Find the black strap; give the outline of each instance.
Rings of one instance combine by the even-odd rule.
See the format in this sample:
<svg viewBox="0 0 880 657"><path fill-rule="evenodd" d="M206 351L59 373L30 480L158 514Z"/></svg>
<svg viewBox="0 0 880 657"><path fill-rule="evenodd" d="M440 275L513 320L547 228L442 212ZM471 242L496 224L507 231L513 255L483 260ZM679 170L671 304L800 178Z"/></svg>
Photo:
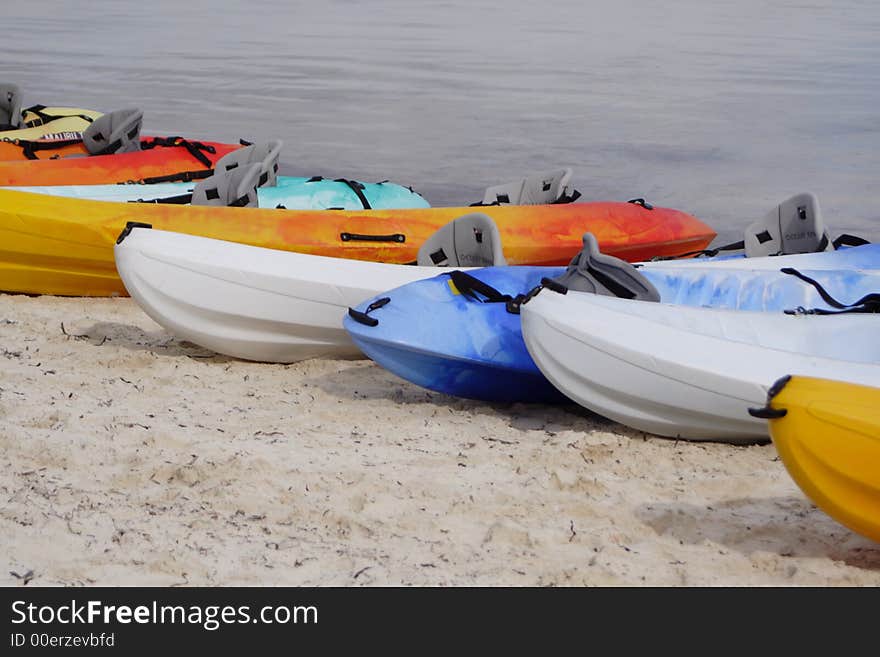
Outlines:
<svg viewBox="0 0 880 657"><path fill-rule="evenodd" d="M227 204L228 207L244 207L248 205L249 199L248 193L244 195Z"/></svg>
<svg viewBox="0 0 880 657"><path fill-rule="evenodd" d="M27 159L34 160L38 159L35 152L49 150L56 150L68 146L82 143L82 139L67 139L69 140L49 141L44 142L21 140L11 140L7 142L20 146L23 150L23 153Z"/></svg>
<svg viewBox="0 0 880 657"><path fill-rule="evenodd" d="M813 286L817 291L822 299L829 305L839 310L831 311L816 308L812 309L806 309L802 307L792 310L784 310L785 314L793 315L798 314L807 314L826 315L853 312L860 312L871 313L880 312L880 293L870 293L850 304L843 303L833 298L822 286L819 282L790 267L780 269L783 274L792 275Z"/></svg>
<svg viewBox="0 0 880 657"><path fill-rule="evenodd" d="M212 154L216 153L215 147L198 141L191 141L178 136L170 137L157 137L141 140L141 149L146 150L158 147L183 147L196 159L206 167L211 169L212 163L208 157L204 155L203 151Z"/></svg>
<svg viewBox="0 0 880 657"><path fill-rule="evenodd" d="M390 297L383 297L373 302L362 312L349 307L348 312L349 316L356 321L367 326L374 327L379 324L379 320L369 316L369 313L388 304L391 300Z"/></svg>
<svg viewBox="0 0 880 657"><path fill-rule="evenodd" d="M697 256L714 257L723 251L738 250L743 250L745 247L744 241L742 240L718 247L688 252L682 254L671 256L653 256L650 261L662 261ZM859 246L872 243L869 241L860 237L848 234L842 234L832 241L831 243L835 250L843 246ZM822 239L816 250L818 252L824 251L827 247L828 243L827 233ZM760 242L762 233L757 236Z"/></svg>
<svg viewBox="0 0 880 657"><path fill-rule="evenodd" d="M664 256L660 255L652 257L650 261L663 261L698 256L714 257L723 251L737 250L741 250L745 248L744 240L735 242L717 247L687 252L681 254L669 256Z"/></svg>
<svg viewBox="0 0 880 657"><path fill-rule="evenodd" d="M338 178L333 181L335 182L339 182L344 184L354 191L362 204L364 209L372 209L369 201L363 193L364 185L360 182L343 178Z"/></svg>
<svg viewBox="0 0 880 657"><path fill-rule="evenodd" d="M27 113L32 113L37 115L38 119L33 119L23 123L24 127L29 128L36 127L47 123L53 120L68 117L77 117L82 119L89 123L94 122L93 118L83 114L57 115L45 112L46 106L39 104L22 110L22 117Z"/></svg>
<svg viewBox="0 0 880 657"><path fill-rule="evenodd" d="M581 193L577 190L573 190L571 194L567 195L563 192L557 200L553 201L553 204L559 204L572 203L577 199L581 197Z"/></svg>
<svg viewBox="0 0 880 657"><path fill-rule="evenodd" d="M872 243L871 242L863 238L849 234L842 234L832 241L832 245L835 250L840 248L842 246L860 246Z"/></svg>
<svg viewBox="0 0 880 657"><path fill-rule="evenodd" d="M205 169L203 170L178 172L161 176L147 177L137 181L128 181L120 184L152 184L166 182L189 182L210 177L214 173L214 169Z"/></svg>
<svg viewBox="0 0 880 657"><path fill-rule="evenodd" d="M492 303L512 301L511 295L503 294L493 287L471 275L459 270L455 270L448 273L457 289L465 296L477 301Z"/></svg>
<svg viewBox="0 0 880 657"><path fill-rule="evenodd" d="M193 195L192 193L183 194L175 196L149 199L140 199L128 201L134 203L143 203L166 204L187 204L191 203Z"/></svg>
<svg viewBox="0 0 880 657"><path fill-rule="evenodd" d="M345 242L352 241L386 242L404 243L406 240L405 235L400 233L381 235L371 235L346 232L340 232L340 239ZM343 208L328 208L328 210L337 209L341 210Z"/></svg>
<svg viewBox="0 0 880 657"><path fill-rule="evenodd" d="M486 303L504 303L506 311L512 314L520 314L521 306L537 294L545 287L555 289L562 288L562 294L566 293L567 289L550 279L542 278L541 283L525 293L521 293L514 296L502 293L493 287L471 275L459 270L448 272L452 282L462 295L479 302Z"/></svg>
<svg viewBox="0 0 880 657"><path fill-rule="evenodd" d="M604 273L588 265L586 268L587 272L591 275L601 284L614 294L617 298L631 299L635 298L636 293L625 286L612 279Z"/></svg>

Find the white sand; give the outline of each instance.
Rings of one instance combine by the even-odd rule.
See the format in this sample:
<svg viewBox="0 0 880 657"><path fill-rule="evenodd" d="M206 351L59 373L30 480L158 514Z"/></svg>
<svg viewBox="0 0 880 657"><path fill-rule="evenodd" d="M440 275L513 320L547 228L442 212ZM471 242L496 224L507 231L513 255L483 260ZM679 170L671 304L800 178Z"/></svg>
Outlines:
<svg viewBox="0 0 880 657"><path fill-rule="evenodd" d="M679 442L643 435L571 407L489 405L433 394L400 380L367 361L314 360L287 366L232 361L175 339L146 317L130 299L71 299L0 295L0 553L5 561L0 580L6 586L22 585L27 572L30 585L688 585L880 585L880 546L845 529L814 507L790 479L771 445L744 447Z"/></svg>

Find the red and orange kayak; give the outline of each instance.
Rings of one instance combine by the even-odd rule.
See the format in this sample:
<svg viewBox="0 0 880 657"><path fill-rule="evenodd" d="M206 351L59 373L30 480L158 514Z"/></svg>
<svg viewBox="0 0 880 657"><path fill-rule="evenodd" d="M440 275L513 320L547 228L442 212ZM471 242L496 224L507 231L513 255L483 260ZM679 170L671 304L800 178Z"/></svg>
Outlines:
<svg viewBox="0 0 880 657"><path fill-rule="evenodd" d="M143 222L159 229L302 253L399 264L415 262L419 247L438 229L458 217L473 211L471 207L452 207L342 211L125 203L67 198L0 189L0 291L81 296L107 296L127 294L115 268L113 246L128 222ZM581 249L583 233L590 231L597 237L603 252L631 261L647 260L656 255L674 255L705 248L717 234L697 218L678 210L617 202L594 202L548 205L480 207L497 224L508 264L564 265Z"/></svg>
<svg viewBox="0 0 880 657"><path fill-rule="evenodd" d="M111 155L88 155L81 140L60 147L58 151L52 149L31 151L36 159L29 159L24 155L18 159L0 162L0 186L99 184L171 180L190 180L208 175L215 162L224 155L242 146L235 144L189 140L179 137L143 137L141 141L141 150ZM14 142L0 142L0 160L6 151L24 153L22 147ZM57 144L64 144L63 140L57 140ZM55 154L67 156L53 158Z"/></svg>

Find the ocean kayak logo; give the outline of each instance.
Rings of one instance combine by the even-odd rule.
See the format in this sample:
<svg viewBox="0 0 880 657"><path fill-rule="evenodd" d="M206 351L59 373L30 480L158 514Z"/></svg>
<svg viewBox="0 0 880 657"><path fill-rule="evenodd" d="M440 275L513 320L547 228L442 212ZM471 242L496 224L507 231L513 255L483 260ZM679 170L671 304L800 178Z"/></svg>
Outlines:
<svg viewBox="0 0 880 657"><path fill-rule="evenodd" d="M67 132L62 132L50 133L40 136L38 141L45 142L65 141L74 140L82 140L82 132L69 131Z"/></svg>
<svg viewBox="0 0 880 657"><path fill-rule="evenodd" d="M810 230L806 231L791 233L786 233L784 237L787 240L794 240L815 239L817 236L817 232Z"/></svg>

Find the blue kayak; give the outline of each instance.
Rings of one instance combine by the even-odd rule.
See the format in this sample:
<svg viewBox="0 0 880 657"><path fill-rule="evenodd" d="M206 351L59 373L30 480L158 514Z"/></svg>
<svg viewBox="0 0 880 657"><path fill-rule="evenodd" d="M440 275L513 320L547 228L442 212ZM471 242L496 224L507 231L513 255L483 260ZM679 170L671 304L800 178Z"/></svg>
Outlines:
<svg viewBox="0 0 880 657"><path fill-rule="evenodd" d="M371 359L398 376L429 389L456 396L498 402L552 402L567 401L541 374L525 347L515 303L496 298L505 296L514 301L540 284L542 279L558 277L566 270L561 267L518 267L472 269L466 274L491 288L482 292L470 285L464 294L454 282L455 272L445 272L433 278L412 282L363 302L344 318L344 326L357 346ZM774 311L800 308L833 310L814 287L795 277L755 262L756 269L745 269L704 260L701 267L692 262L683 267L646 265L638 270L655 286L663 303L732 309ZM824 266L839 255L842 268L798 269L802 273L818 282L832 297L848 304L869 293L880 292L880 249L876 244L820 254L805 254L804 265L821 255ZM775 259L789 267L798 262L793 255ZM858 261L858 270L846 267Z"/></svg>
<svg viewBox="0 0 880 657"><path fill-rule="evenodd" d="M405 285L359 305L356 310L365 311L370 304L387 297L390 301L366 315L379 322L372 326L359 322L350 315L344 318L344 326L355 343L368 357L398 376L429 389L457 396L499 402L527 401L546 402L563 402L566 398L550 384L531 359L522 337L519 315L508 312L504 302L483 303L460 292L447 272L436 277ZM529 267L487 267L469 273L499 291L514 296L538 285L542 277L560 275L565 268Z"/></svg>
<svg viewBox="0 0 880 657"><path fill-rule="evenodd" d="M332 209L357 210L361 209L426 208L430 205L422 196L410 188L391 182L368 183L343 179L332 179L316 176L311 178L283 176L278 176L277 185L258 187L258 202L260 207L274 208L327 210ZM195 182L167 182L165 183L13 187L8 189L84 199L124 202L150 201L157 199L167 199L191 193Z"/></svg>

